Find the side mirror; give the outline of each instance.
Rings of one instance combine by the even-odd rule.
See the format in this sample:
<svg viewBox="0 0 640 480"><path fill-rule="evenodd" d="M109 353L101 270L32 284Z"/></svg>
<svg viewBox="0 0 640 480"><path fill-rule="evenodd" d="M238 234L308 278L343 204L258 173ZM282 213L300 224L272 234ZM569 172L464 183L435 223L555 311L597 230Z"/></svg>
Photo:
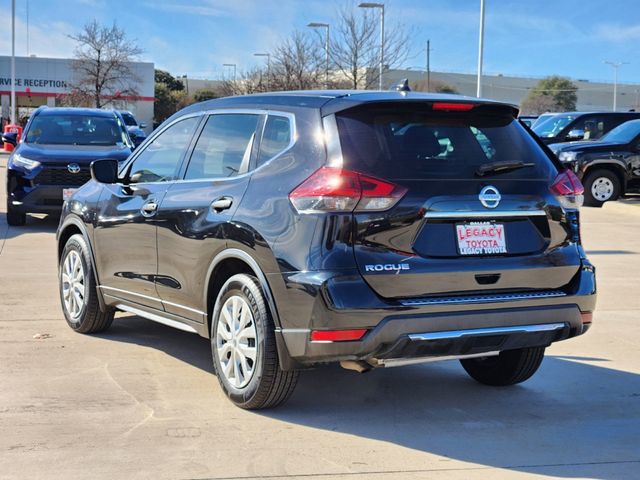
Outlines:
<svg viewBox="0 0 640 480"><path fill-rule="evenodd" d="M566 137L567 140L580 140L584 139L585 133L585 131L580 129L576 129L569 131L569 132Z"/></svg>
<svg viewBox="0 0 640 480"><path fill-rule="evenodd" d="M145 123L141 123L140 122L139 126L142 130L143 129L147 127L147 124Z"/></svg>
<svg viewBox="0 0 640 480"><path fill-rule="evenodd" d="M104 159L102 160L97 160L92 162L90 166L91 177L97 182L107 184L113 184L118 182L118 171L119 165L117 160L113 159Z"/></svg>
<svg viewBox="0 0 640 480"><path fill-rule="evenodd" d="M17 133L4 133L6 134L2 134L2 141L5 143L11 144L13 147L17 146Z"/></svg>

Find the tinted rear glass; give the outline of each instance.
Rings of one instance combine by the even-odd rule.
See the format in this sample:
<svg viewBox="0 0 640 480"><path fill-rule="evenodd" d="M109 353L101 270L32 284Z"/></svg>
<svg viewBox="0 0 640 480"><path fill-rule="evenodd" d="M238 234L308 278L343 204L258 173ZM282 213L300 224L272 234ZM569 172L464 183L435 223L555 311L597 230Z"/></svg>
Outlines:
<svg viewBox="0 0 640 480"><path fill-rule="evenodd" d="M407 109L372 107L347 110L336 115L345 168L389 179L467 179L480 178L475 174L479 166L491 162L516 162L533 163L533 166L496 174L490 173L481 178L485 179L492 177L526 179L550 179L556 172L556 168L539 146L512 116L481 113L445 113Z"/></svg>

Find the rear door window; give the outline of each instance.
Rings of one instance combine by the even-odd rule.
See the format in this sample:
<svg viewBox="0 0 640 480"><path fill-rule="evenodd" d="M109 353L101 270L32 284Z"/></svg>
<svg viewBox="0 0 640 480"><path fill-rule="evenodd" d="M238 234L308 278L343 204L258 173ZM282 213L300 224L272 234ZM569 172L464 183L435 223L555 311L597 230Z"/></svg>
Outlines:
<svg viewBox="0 0 640 480"><path fill-rule="evenodd" d="M190 159L184 179L192 179L225 178L235 176L247 170L259 117L257 114L214 114L209 117L198 139Z"/></svg>
<svg viewBox="0 0 640 480"><path fill-rule="evenodd" d="M500 178L535 179L548 179L557 171L552 162L516 119L508 115L473 113L445 113L426 111L422 112L415 108L401 108L365 107L338 113L336 117L345 168L389 179L478 179L476 172L479 166L486 163L500 161L532 163L533 166L498 174ZM490 178L494 174L489 174L482 179Z"/></svg>

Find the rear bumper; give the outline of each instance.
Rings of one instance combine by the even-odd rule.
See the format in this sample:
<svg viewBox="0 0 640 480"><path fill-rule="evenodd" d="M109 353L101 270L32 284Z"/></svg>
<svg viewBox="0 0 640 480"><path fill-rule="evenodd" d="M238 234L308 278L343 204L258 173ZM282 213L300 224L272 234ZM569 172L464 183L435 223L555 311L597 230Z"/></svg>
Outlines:
<svg viewBox="0 0 640 480"><path fill-rule="evenodd" d="M480 304L475 296L473 303L458 299L452 302L422 304L415 302L384 304L374 295L377 303L373 304L373 299L364 297L365 290L354 286L358 283L355 277L350 277L352 291L341 299L335 285L329 280L320 287L307 328L289 328L284 324L276 332L282 363L290 368L346 360L362 360L375 364L384 364L391 360L427 357L441 357L469 355L535 346L543 346L579 335L587 331L589 323L583 324L581 312L591 312L595 309L596 293L594 268L586 262L569 287L571 291L557 296L497 296ZM366 328L368 333L360 340L343 342L324 342L310 341L311 330L349 329ZM363 308L362 302L369 302L369 308ZM354 308L358 302L362 308ZM348 282L343 279L336 283Z"/></svg>

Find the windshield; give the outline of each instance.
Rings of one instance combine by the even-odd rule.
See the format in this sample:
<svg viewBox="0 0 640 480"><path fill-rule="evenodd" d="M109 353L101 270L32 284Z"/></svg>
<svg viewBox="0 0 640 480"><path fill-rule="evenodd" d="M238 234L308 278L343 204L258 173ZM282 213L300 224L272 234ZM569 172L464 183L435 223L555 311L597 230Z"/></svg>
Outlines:
<svg viewBox="0 0 640 480"><path fill-rule="evenodd" d="M133 115L128 113L121 113L122 116L126 125L129 126L137 126L137 122Z"/></svg>
<svg viewBox="0 0 640 480"><path fill-rule="evenodd" d="M35 117L27 133L25 142L37 144L64 145L102 145L106 146L127 144L124 132L114 117L83 115L39 115Z"/></svg>
<svg viewBox="0 0 640 480"><path fill-rule="evenodd" d="M372 107L348 110L335 115L337 123L345 168L387 179L403 179L426 180L435 179L452 180L476 178L476 173L481 165L494 162L527 163L527 168L504 171L492 170L486 174L486 179L496 175L512 179L547 179L553 174L555 167L533 139L513 117L507 115L422 112L414 108Z"/></svg>
<svg viewBox="0 0 640 480"><path fill-rule="evenodd" d="M533 128L545 122L550 118L554 116L556 114L550 113L546 113L541 115L536 119L532 122L531 128Z"/></svg>
<svg viewBox="0 0 640 480"><path fill-rule="evenodd" d="M566 126L578 116L573 115L558 114L539 124L533 126L533 131L540 137L554 137Z"/></svg>
<svg viewBox="0 0 640 480"><path fill-rule="evenodd" d="M601 138L601 141L620 143L629 143L640 134L640 120L632 120L624 123L615 128Z"/></svg>

